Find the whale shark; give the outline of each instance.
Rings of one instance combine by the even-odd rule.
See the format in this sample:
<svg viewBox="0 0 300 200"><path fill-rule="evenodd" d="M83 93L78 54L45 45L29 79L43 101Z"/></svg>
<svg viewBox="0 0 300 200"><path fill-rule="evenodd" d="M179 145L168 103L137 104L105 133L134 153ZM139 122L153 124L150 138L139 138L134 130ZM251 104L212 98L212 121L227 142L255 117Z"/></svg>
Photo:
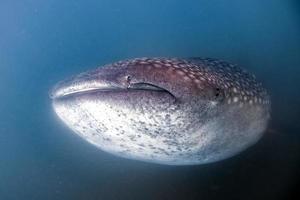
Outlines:
<svg viewBox="0 0 300 200"><path fill-rule="evenodd" d="M239 153L256 143L263 135L268 125L270 117L271 105L270 98L266 90L254 75L234 64L221 60L209 58L149 58L145 57L125 60L112 63L79 74L57 83L50 92L53 108L58 117L72 130L82 138L104 151L121 157L160 164L173 165L189 165L204 164L223 160Z"/></svg>

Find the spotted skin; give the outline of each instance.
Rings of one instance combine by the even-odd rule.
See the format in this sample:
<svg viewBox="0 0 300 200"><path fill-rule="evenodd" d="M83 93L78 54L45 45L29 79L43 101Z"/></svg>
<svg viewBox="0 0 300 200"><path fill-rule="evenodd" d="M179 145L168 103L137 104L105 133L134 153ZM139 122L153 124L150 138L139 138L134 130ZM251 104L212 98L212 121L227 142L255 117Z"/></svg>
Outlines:
<svg viewBox="0 0 300 200"><path fill-rule="evenodd" d="M163 164L178 165L204 164L221 160L234 155L254 144L262 135L267 126L270 115L270 100L266 91L253 75L236 66L220 60L205 58L191 58L187 59L171 58L137 58L106 65L70 78L57 84L52 91L50 95L53 100L53 107L59 117L73 130L80 136L103 150L122 157Z"/></svg>

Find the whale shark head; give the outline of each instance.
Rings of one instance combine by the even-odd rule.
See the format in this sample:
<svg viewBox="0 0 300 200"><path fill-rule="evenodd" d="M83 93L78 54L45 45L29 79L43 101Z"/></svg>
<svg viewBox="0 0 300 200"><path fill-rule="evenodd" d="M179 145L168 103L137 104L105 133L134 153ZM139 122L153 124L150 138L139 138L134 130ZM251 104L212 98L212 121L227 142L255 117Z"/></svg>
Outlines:
<svg viewBox="0 0 300 200"><path fill-rule="evenodd" d="M189 63L176 59L152 59L142 58L132 60L124 61L116 63L83 73L58 83L51 92L50 96L52 99L56 99L68 96L73 96L105 91L126 92L139 91L157 91L167 93L177 100L187 101L194 98L210 101L220 101L224 99L224 94L220 87L212 82L210 82L203 77L196 76L197 70L187 67Z"/></svg>
<svg viewBox="0 0 300 200"><path fill-rule="evenodd" d="M239 152L258 140L266 126L269 117L269 99L265 90L258 84L253 76L235 66L222 61L207 59L193 59L140 58L113 63L78 75L58 83L51 92L50 96L53 100L53 107L60 118L79 135L91 143L106 151L123 157L165 164L195 164L211 162L223 159Z"/></svg>

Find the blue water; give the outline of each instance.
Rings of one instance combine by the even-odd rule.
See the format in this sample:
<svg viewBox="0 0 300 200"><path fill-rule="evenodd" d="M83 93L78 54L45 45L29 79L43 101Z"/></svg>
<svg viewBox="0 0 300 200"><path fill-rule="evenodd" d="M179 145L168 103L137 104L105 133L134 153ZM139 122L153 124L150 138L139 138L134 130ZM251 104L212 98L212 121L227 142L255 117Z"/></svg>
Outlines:
<svg viewBox="0 0 300 200"><path fill-rule="evenodd" d="M0 170L0 200L61 200L71 199L76 200L149 199L289 199L296 191L296 185L299 181L300 153L300 125L299 121L300 107L299 87L300 83L300 5L296 0L274 0L270 1L258 0L247 1L195 0L186 1L172 0L94 0L77 0L71 1L49 0L45 1L33 0L0 0ZM48 94L49 89L58 81L72 75L100 65L122 59L141 56L214 57L237 63L255 74L265 85L272 97L272 120L265 136L254 146L239 155L224 161L206 165L178 167L152 164L118 158L103 152L74 135L54 114Z"/></svg>

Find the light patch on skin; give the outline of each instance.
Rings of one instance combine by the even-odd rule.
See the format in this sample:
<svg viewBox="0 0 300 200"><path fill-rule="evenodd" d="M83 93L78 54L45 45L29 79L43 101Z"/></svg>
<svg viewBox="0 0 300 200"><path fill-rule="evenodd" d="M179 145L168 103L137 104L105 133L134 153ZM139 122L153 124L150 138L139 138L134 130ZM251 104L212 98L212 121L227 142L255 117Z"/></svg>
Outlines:
<svg viewBox="0 0 300 200"><path fill-rule="evenodd" d="M174 72L176 69L172 67L170 67L168 68L166 73L174 73Z"/></svg>
<svg viewBox="0 0 300 200"><path fill-rule="evenodd" d="M183 71L179 70L177 70L176 73L180 75L185 75L185 73Z"/></svg>
<svg viewBox="0 0 300 200"><path fill-rule="evenodd" d="M211 102L211 106L216 106L218 103L215 101L211 101L210 104Z"/></svg>
<svg viewBox="0 0 300 200"><path fill-rule="evenodd" d="M163 67L159 64L154 64L154 67L159 68Z"/></svg>
<svg viewBox="0 0 300 200"><path fill-rule="evenodd" d="M184 76L183 79L186 81L190 81L190 78L188 76Z"/></svg>
<svg viewBox="0 0 300 200"><path fill-rule="evenodd" d="M234 97L233 100L233 102L238 102L239 98L238 97Z"/></svg>
<svg viewBox="0 0 300 200"><path fill-rule="evenodd" d="M189 73L187 72L192 73L187 70L188 69L183 68L182 71L186 72L184 73Z"/></svg>
<svg viewBox="0 0 300 200"><path fill-rule="evenodd" d="M201 82L199 79L194 79L194 81L197 85L198 84Z"/></svg>
<svg viewBox="0 0 300 200"><path fill-rule="evenodd" d="M195 79L195 76L192 74L187 75L192 79Z"/></svg>

